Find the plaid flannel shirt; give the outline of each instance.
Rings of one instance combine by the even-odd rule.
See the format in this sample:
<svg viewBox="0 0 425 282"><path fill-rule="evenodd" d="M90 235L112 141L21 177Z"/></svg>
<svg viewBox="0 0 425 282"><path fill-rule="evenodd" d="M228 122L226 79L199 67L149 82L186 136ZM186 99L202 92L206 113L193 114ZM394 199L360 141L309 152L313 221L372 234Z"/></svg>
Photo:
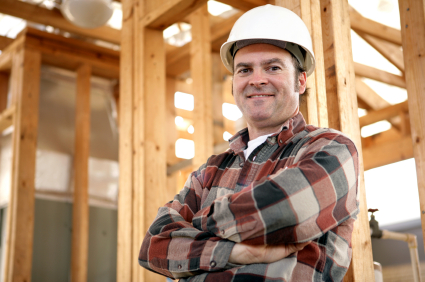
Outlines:
<svg viewBox="0 0 425 282"><path fill-rule="evenodd" d="M271 136L245 160L243 153L249 139L247 128L230 139L230 149L219 155L211 156L205 164L191 174L184 187L174 199L159 209L157 216L144 238L139 257L139 264L152 271L184 281L221 281L341 281L347 271L351 257L351 235L359 204L357 195L359 167L357 150L353 142L339 131L306 125L302 115L298 114L283 124L281 131ZM236 241L254 245L294 243L313 241L302 250L274 263L239 265L228 263L229 255Z"/></svg>

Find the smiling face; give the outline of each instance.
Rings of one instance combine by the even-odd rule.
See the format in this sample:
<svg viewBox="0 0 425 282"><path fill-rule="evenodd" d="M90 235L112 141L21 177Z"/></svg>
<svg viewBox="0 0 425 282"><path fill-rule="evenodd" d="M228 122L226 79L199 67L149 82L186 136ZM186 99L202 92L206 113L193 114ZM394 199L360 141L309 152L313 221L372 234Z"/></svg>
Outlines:
<svg viewBox="0 0 425 282"><path fill-rule="evenodd" d="M304 93L306 85L306 74L303 73L295 80L295 70L290 53L278 47L268 44L252 44L241 49L235 54L234 63L233 92L236 104L242 112L247 122L251 141L259 136L276 132L284 122L295 115L298 111L298 101L300 93ZM299 88L299 93L295 90Z"/></svg>

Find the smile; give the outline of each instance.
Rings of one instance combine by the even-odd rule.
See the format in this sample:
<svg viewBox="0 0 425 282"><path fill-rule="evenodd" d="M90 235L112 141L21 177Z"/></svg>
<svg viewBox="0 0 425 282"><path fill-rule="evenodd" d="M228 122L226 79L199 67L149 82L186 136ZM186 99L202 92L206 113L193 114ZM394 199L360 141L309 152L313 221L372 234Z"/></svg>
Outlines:
<svg viewBox="0 0 425 282"><path fill-rule="evenodd" d="M252 95L248 96L248 98L252 98L265 97L271 97L275 95L260 94L258 95Z"/></svg>

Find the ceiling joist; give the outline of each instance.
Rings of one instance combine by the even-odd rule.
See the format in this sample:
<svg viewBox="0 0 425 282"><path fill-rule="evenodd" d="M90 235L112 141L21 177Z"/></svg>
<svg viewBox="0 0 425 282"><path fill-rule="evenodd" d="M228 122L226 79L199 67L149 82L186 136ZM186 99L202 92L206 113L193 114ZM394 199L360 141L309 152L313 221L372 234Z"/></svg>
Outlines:
<svg viewBox="0 0 425 282"><path fill-rule="evenodd" d="M98 39L116 44L120 44L120 31L107 26L91 29L80 28L67 21L58 9L50 10L20 1L14 0L0 0L0 13L6 14L32 22L54 27L72 33L83 35L91 38Z"/></svg>
<svg viewBox="0 0 425 282"><path fill-rule="evenodd" d="M408 112L408 105L407 101L404 101L404 102L386 107L379 110L373 111L368 113L367 115L360 117L359 121L360 127L366 126L379 121L386 120L399 115L400 113L404 112Z"/></svg>

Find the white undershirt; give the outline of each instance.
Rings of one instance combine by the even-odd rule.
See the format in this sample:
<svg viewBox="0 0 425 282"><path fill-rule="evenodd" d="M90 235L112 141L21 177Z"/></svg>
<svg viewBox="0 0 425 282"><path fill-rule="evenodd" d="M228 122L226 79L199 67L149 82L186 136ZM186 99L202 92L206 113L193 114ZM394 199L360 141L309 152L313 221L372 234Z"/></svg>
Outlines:
<svg viewBox="0 0 425 282"><path fill-rule="evenodd" d="M264 135L260 136L253 140L250 140L247 145L247 149L244 150L244 156L246 160L249 157L253 150L254 150L260 145L266 141L267 137L268 137L274 134L275 133L270 133L272 134Z"/></svg>

